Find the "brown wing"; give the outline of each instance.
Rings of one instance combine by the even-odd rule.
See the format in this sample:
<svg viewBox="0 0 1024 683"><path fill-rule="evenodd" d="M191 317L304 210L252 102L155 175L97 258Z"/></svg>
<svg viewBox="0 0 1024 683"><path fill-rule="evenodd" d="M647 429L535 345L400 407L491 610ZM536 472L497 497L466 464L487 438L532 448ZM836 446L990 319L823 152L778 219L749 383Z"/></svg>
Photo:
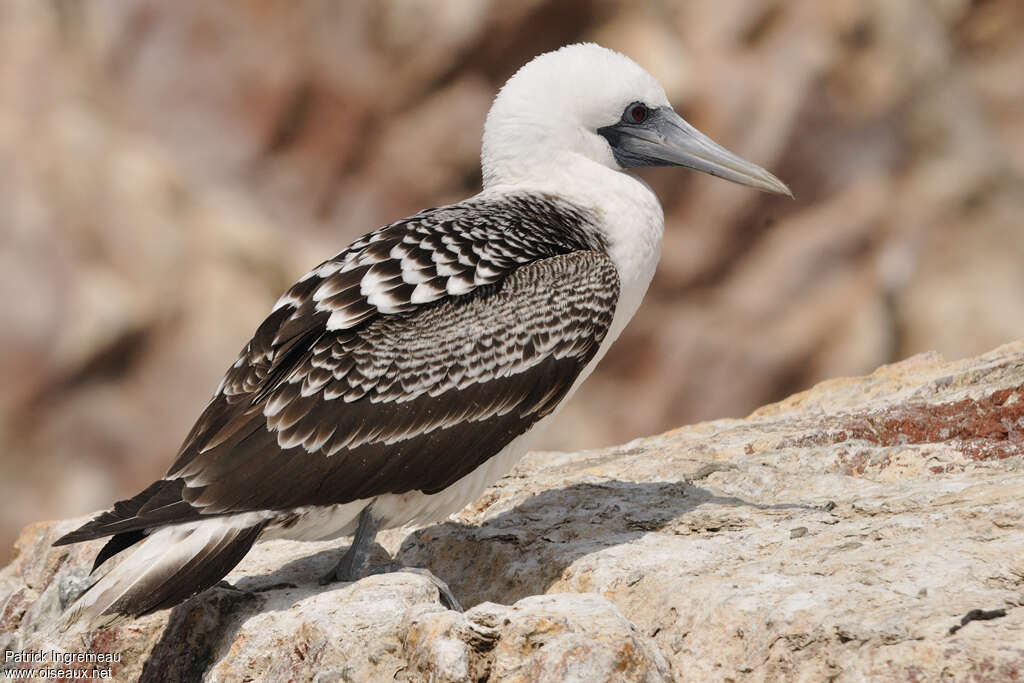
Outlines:
<svg viewBox="0 0 1024 683"><path fill-rule="evenodd" d="M391 491L438 491L473 469L553 409L595 352L610 323L618 292L617 276L586 211L543 195L524 195L495 202L479 200L424 212L371 233L308 274L287 292L244 349L189 434L167 476L59 541L65 543L197 519L205 515L340 502Z"/></svg>
<svg viewBox="0 0 1024 683"><path fill-rule="evenodd" d="M183 499L206 514L341 503L382 494L418 490L435 493L465 476L554 409L596 352L612 320L618 293L617 273L607 256L589 250L541 260L517 269L501 283L481 287L457 300L443 300L409 312L376 318L355 329L323 334L305 353L297 354L286 369L273 368L274 388L257 390L260 398L233 411L212 405L218 416L188 444L167 477L184 479Z"/></svg>

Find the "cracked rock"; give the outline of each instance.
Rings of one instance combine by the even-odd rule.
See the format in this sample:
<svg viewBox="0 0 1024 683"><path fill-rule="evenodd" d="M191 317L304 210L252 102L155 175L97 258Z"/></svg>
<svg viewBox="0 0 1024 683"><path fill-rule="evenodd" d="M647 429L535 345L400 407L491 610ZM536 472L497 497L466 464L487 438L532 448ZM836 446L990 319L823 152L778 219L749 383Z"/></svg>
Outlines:
<svg viewBox="0 0 1024 683"><path fill-rule="evenodd" d="M407 570L370 576L355 583L320 586L316 578L333 564L343 543L270 542L257 545L222 584L172 609L71 639L54 628L62 608L87 572L101 541L53 549L51 542L83 520L37 523L23 530L10 564L0 572L0 646L10 650L119 652L113 673L117 680L197 680L435 681L898 680L1012 679L1024 664L1024 340L963 361L946 362L935 354L916 356L863 377L831 380L739 419L702 423L607 450L531 454L478 500L446 522L412 532L397 530L382 534L372 562L386 564L385 550L407 567L425 567L447 582L467 612L444 608L433 582Z"/></svg>

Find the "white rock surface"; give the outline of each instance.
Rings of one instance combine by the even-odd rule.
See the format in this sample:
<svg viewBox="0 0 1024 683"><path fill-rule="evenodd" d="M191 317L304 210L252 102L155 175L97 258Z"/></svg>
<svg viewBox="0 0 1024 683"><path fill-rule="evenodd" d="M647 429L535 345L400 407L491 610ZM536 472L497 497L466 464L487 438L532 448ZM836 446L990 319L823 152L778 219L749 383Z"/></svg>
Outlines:
<svg viewBox="0 0 1024 683"><path fill-rule="evenodd" d="M917 356L862 378L832 380L740 419L703 423L608 450L573 453L535 453L451 521L411 533L388 532L374 561L383 565L385 548L408 566L426 566L446 580L468 610L463 614L443 608L430 581L408 572L372 576L353 584L319 587L315 578L336 559L336 545L275 542L259 545L228 578L234 587L219 586L171 610L71 640L53 629L62 604L80 587L97 544L54 549L48 543L81 520L36 524L23 531L12 563L0 573L0 641L5 649L121 652L114 673L119 680L433 680L437 681L1016 680L1024 667L1024 341L967 360L947 363L934 354Z"/></svg>
<svg viewBox="0 0 1024 683"><path fill-rule="evenodd" d="M166 469L209 396L279 295L307 270L375 227L479 191L479 137L491 98L507 77L536 54L577 40L595 40L635 58L665 86L673 103L696 127L787 181L797 199L771 196L682 169L644 169L666 212L665 250L652 287L636 317L539 446L564 450L603 446L700 420L737 416L829 377L857 374L928 349L963 358L1024 336L1024 77L1024 3L1019 0L744 0L740 2L393 0L267 2L4 0L0 4L0 353L0 546L7 549L24 526L35 520L75 517L138 492Z"/></svg>

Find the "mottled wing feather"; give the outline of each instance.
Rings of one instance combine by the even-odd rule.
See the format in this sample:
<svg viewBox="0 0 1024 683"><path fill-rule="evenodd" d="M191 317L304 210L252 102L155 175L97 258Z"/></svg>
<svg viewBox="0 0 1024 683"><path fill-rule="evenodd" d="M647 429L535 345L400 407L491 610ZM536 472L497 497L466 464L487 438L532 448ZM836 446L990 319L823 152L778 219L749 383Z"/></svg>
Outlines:
<svg viewBox="0 0 1024 683"><path fill-rule="evenodd" d="M334 258L319 265L284 294L226 374L211 401L186 438L172 472L197 454L194 445L201 440L229 439L239 427L239 406L252 406L277 385L277 373L290 370L294 354L304 352L326 332L354 330L376 316L407 312L449 296L465 295L482 286L500 281L517 267L544 258L579 250L605 251L606 245L598 232L589 228L594 218L577 206L543 195L526 194L502 197L500 201L476 200L422 212L364 236ZM326 371L319 371L308 377L311 383L326 381Z"/></svg>
<svg viewBox="0 0 1024 683"><path fill-rule="evenodd" d="M361 328L324 334L265 397L226 428L233 436L212 435L213 448L199 447L196 455L170 474L185 479L184 499L208 514L341 503L382 494L421 490L432 494L469 473L554 409L595 354L611 323L618 294L617 273L607 256L594 251L580 251L521 266L500 283L478 287L458 301L447 299L404 313L377 317Z"/></svg>
<svg viewBox="0 0 1024 683"><path fill-rule="evenodd" d="M199 518L204 515L333 503L416 488L434 493L469 472L555 407L594 353L607 330L617 297L618 281L594 218L585 210L547 195L523 194L492 200L478 199L423 212L368 234L306 275L286 292L243 350L185 440L166 478L60 540L70 542Z"/></svg>

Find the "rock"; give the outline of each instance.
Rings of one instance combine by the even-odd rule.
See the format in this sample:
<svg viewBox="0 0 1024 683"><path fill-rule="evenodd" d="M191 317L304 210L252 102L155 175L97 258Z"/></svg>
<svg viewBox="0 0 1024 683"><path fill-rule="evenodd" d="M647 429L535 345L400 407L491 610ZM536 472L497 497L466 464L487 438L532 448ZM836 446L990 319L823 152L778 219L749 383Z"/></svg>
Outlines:
<svg viewBox="0 0 1024 683"><path fill-rule="evenodd" d="M82 587L98 542L54 549L49 543L82 520L34 524L22 531L11 563L0 572L0 644L9 651L119 652L113 671L118 679L503 681L816 680L1015 680L1024 666L1024 347L1023 340L968 360L948 362L936 354L919 355L859 378L834 379L740 418L702 423L609 449L571 453L535 452L453 520L408 534L400 530L383 533L373 563L384 564L384 549L409 566L427 567L447 581L468 611L460 613L443 608L434 585L418 573L397 572L324 588L315 579L336 560L339 544L274 541L258 545L220 585L171 610L73 637L56 630L58 614Z"/></svg>
<svg viewBox="0 0 1024 683"><path fill-rule="evenodd" d="M0 310L0 497L9 503L0 525L2 547L33 519L69 517L136 493L164 470L212 390L280 293L309 268L371 229L422 208L463 198L479 189L479 135L490 98L508 75L537 53L579 40L597 40L633 56L659 78L684 116L718 140L788 181L798 199L773 198L677 168L644 171L666 208L665 253L645 304L596 372L543 438L544 447L570 450L614 443L694 421L739 415L831 376L858 374L929 348L960 358L1024 336L1024 250L1022 173L1024 154L1022 3L1017 0L901 2L873 0L640 3L617 0L498 2L420 0L175 3L141 0L106 3L6 0L0 18L0 227L0 286L5 304Z"/></svg>
<svg viewBox="0 0 1024 683"><path fill-rule="evenodd" d="M666 659L609 600L599 595L566 593L526 597L511 606L483 602L464 614L430 611L426 616L413 619L407 636L406 649L413 680L457 681L476 680L511 681L670 681L672 676Z"/></svg>

